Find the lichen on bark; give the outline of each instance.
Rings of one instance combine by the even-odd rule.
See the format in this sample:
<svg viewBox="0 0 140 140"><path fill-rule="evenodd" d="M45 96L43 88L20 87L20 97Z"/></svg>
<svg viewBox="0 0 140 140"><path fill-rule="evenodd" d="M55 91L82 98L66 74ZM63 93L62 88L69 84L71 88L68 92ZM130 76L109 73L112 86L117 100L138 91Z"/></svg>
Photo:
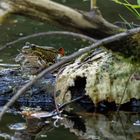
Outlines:
<svg viewBox="0 0 140 140"><path fill-rule="evenodd" d="M82 87L80 88L84 87L84 94L89 96L95 105L100 102L105 100L109 102L111 102L115 101L116 104L122 104L127 102L132 98L140 99L140 94L139 96L140 88L140 79L135 76L140 74L140 68L135 66L131 63L126 61L123 61L124 58L120 57L115 57L112 53L108 53L104 51L101 51L95 55L91 54L86 56L86 54L82 55L82 56L75 60L75 62L67 66L62 70L60 75L58 76L57 83L57 90L60 90L61 94L57 98L57 102L62 103L71 100L72 94L70 90L69 91L70 87L74 88L76 79L80 77L86 79L86 83L82 85L80 83L78 84ZM81 94L83 94L82 91Z"/></svg>

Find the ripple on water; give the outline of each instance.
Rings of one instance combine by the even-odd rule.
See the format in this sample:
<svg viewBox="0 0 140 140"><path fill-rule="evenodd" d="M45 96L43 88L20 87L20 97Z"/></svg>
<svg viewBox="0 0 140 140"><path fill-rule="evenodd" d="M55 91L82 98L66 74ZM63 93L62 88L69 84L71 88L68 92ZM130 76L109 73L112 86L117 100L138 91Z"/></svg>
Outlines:
<svg viewBox="0 0 140 140"><path fill-rule="evenodd" d="M10 135L6 133L1 133L0 131L0 140L2 138L6 140L10 140L11 138L11 136Z"/></svg>
<svg viewBox="0 0 140 140"><path fill-rule="evenodd" d="M136 120L133 124L135 126L140 126L140 120Z"/></svg>
<svg viewBox="0 0 140 140"><path fill-rule="evenodd" d="M10 130L14 130L19 131L25 130L27 127L26 123L15 123L13 124L12 124L8 126Z"/></svg>

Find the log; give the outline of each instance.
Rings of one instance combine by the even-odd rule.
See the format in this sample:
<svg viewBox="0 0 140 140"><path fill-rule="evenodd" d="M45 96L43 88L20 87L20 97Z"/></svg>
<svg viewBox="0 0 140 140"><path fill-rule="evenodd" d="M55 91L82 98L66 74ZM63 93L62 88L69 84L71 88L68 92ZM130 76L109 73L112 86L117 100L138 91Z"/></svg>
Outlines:
<svg viewBox="0 0 140 140"><path fill-rule="evenodd" d="M12 9L12 6L8 4L4 1L0 1L0 23L4 23L3 22L10 13L10 12L14 11Z"/></svg>
<svg viewBox="0 0 140 140"><path fill-rule="evenodd" d="M132 35L119 39L121 40L115 40L115 41L108 44L104 46L107 50L111 50L113 54L120 56L123 56L125 59L123 60L124 62L126 58L127 61L131 61L131 63L135 63L139 64L140 60L139 57L140 59L140 32L138 33L137 33L131 36Z"/></svg>
<svg viewBox="0 0 140 140"><path fill-rule="evenodd" d="M109 53L104 50L98 50L97 48L97 50L83 55L77 59L76 58L75 62L66 66L60 70L60 75L58 75L56 89L61 93L57 98L57 102L60 104L67 102L68 102L72 99L76 98L79 96L87 95L93 103L93 106L97 108L100 103L115 104L115 109L116 111L116 107L131 101L129 100L133 98L134 98L139 101L140 97L139 91L140 89L140 69L139 65L136 66L128 61L124 61L124 58L115 56L111 53ZM85 100L87 100L86 97Z"/></svg>
<svg viewBox="0 0 140 140"><path fill-rule="evenodd" d="M20 14L24 14L22 15L28 16L39 19L39 20L48 21L52 23L57 25L61 25L61 27L64 27L72 30L75 31L81 32L90 36L95 36L93 37L100 38L105 37L121 32L123 29L116 26L110 23L104 19L98 9L96 8L89 12L85 12L73 9L68 7L49 0L3 0L0 2L1 8L1 10L4 6L2 5L6 5L5 11L7 7L7 9L8 13ZM10 6L10 11L9 9Z"/></svg>

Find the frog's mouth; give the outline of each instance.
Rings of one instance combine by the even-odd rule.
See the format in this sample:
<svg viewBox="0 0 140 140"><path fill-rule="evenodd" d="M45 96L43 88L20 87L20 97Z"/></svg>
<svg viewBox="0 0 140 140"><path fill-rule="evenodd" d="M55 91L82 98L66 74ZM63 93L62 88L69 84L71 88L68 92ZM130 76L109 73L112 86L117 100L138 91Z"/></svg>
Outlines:
<svg viewBox="0 0 140 140"><path fill-rule="evenodd" d="M31 63L26 63L26 65L21 66L25 69L38 69L39 67L40 66L29 64Z"/></svg>

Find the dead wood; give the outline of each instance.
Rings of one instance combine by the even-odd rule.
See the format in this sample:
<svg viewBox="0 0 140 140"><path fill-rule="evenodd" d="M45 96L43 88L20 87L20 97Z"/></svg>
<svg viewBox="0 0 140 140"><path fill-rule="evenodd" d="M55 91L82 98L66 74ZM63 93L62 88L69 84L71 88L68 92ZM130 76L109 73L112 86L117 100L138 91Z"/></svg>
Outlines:
<svg viewBox="0 0 140 140"><path fill-rule="evenodd" d="M20 14L48 22L48 21L56 25L61 25L61 27L64 27L73 31L82 32L80 33L86 34L93 37L100 38L106 37L120 32L124 29L122 29L110 23L103 18L100 12L97 8L91 9L93 10L89 12L79 11L63 5L57 3L49 0L3 0L0 2L1 6L1 10L4 6L2 5L6 5L5 12L7 8L7 12L14 14Z"/></svg>

